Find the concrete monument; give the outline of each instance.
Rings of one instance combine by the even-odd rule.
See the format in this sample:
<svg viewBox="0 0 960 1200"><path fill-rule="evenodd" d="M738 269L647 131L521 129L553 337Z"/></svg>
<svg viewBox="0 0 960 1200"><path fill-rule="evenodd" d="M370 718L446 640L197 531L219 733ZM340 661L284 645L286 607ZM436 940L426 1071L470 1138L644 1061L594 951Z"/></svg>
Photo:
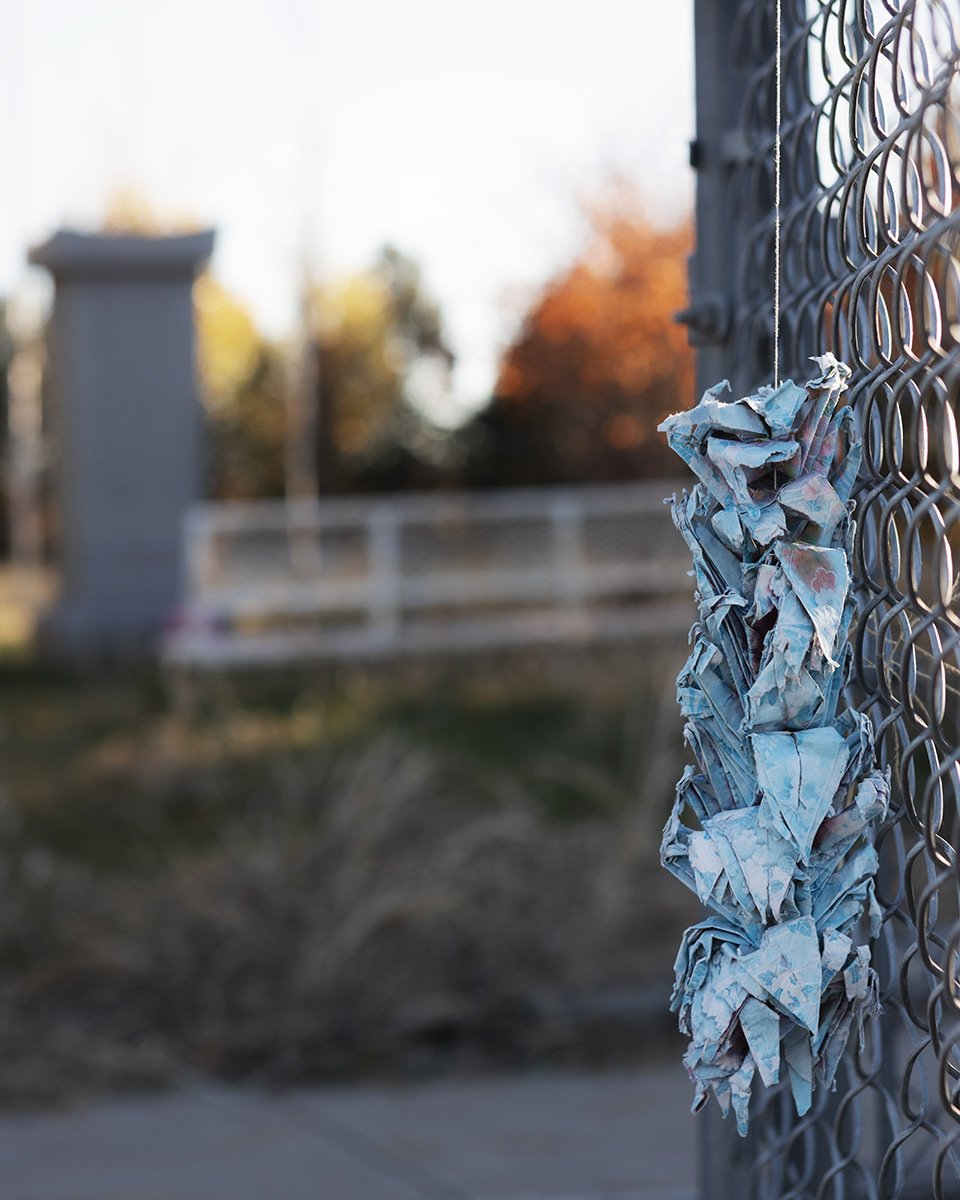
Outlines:
<svg viewBox="0 0 960 1200"><path fill-rule="evenodd" d="M56 450L55 478L58 507L58 552L63 578L62 595L45 626L46 640L61 650L79 656L147 650L180 598L182 525L186 508L202 496L202 418L195 376L192 282L213 251L213 231L170 237L95 235L62 230L31 252L29 261L47 268L56 283L50 342Z"/></svg>

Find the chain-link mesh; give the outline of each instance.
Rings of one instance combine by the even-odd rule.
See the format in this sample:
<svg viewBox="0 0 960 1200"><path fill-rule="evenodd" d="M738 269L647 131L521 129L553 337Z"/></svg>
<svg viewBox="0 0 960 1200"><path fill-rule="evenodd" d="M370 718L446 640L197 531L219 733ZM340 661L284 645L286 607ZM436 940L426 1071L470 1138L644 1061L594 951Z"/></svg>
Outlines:
<svg viewBox="0 0 960 1200"><path fill-rule="evenodd" d="M782 374L802 381L810 376L809 355L831 349L853 368L851 395L864 431L865 469L859 492L855 571L862 605L855 648L855 700L875 718L883 761L892 768L896 807L880 833L883 932L874 952L883 990L883 1014L866 1028L863 1049L851 1048L834 1094L821 1094L807 1117L798 1121L782 1088L759 1098L745 1167L746 1189L759 1198L960 1197L960 876L958 828L960 789L960 619L954 551L960 543L960 449L956 424L960 365L960 0L783 0ZM728 209L713 215L738 246L738 269L731 283L727 371L742 393L771 375L774 214L775 6L772 0L740 0L732 33L732 61L717 63L717 71L736 71L743 98L739 128L727 142ZM724 1174L724 1162L706 1163L706 1171Z"/></svg>

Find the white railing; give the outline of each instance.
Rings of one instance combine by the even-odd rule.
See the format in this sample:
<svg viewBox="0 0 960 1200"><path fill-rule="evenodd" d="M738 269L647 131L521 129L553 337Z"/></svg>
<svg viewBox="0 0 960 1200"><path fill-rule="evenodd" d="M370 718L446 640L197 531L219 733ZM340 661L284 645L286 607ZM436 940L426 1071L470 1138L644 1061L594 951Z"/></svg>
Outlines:
<svg viewBox="0 0 960 1200"><path fill-rule="evenodd" d="M165 641L164 656L169 663L188 665L274 665L314 659L477 648L538 642L617 638L680 628L689 618L687 557L662 498L681 485L661 480L655 483L397 495L204 505L191 512L186 527L187 601Z"/></svg>

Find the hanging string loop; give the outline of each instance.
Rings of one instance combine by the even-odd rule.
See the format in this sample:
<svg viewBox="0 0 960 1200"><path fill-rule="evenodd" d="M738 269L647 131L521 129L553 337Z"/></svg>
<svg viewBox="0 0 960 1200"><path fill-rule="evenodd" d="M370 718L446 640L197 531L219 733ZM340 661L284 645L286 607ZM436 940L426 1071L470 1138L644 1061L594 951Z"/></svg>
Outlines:
<svg viewBox="0 0 960 1200"><path fill-rule="evenodd" d="M774 387L779 387L779 334L780 312L781 262L781 104L782 82L782 0L776 0L775 99L774 191L775 213L774 234Z"/></svg>

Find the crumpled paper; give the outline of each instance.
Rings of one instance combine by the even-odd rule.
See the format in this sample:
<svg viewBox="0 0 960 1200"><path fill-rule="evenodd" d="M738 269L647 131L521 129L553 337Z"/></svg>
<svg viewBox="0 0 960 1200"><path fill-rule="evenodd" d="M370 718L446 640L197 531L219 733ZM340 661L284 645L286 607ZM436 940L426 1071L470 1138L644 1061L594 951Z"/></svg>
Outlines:
<svg viewBox="0 0 960 1200"><path fill-rule="evenodd" d="M678 702L686 719L685 736L696 761L681 777L661 848L662 863L696 893L713 915L683 934L671 1005L691 1043L683 1059L695 1084L694 1112L714 1093L725 1116L733 1108L741 1135L747 1133L752 1082L757 1074L768 1087L787 1077L799 1114L809 1110L815 1085L831 1085L852 1027L879 1006L869 948L854 939L864 917L875 937L882 917L873 890L878 861L871 840L872 828L888 809L890 778L877 767L871 723L864 715L840 707L849 664L848 636L854 611L850 577L852 490L861 461L852 411L840 403L850 371L830 354L815 359L821 373L802 388L791 381L733 401L726 381L707 391L700 404L661 423L670 445L700 481L672 500L673 520L691 550L699 617L691 632L691 653L678 678Z"/></svg>

